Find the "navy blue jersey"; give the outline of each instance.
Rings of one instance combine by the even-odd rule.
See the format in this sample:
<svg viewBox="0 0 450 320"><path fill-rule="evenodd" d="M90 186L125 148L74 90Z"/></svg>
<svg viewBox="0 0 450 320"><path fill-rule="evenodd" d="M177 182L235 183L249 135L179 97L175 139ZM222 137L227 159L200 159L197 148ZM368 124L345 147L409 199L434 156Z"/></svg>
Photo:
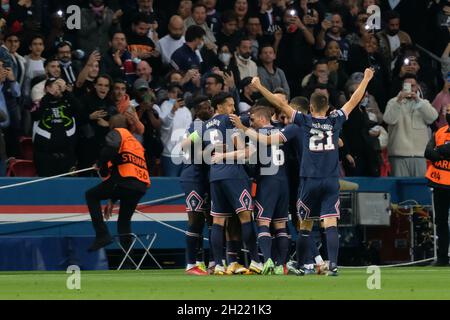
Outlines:
<svg viewBox="0 0 450 320"><path fill-rule="evenodd" d="M229 115L216 115L205 123L205 130L204 139L209 155L214 148L212 146L224 145L224 151L231 152L235 150L233 140L233 138L238 132L231 121ZM212 164L210 167L210 182L229 179L248 178L243 165L244 161L235 160L231 163L227 164L224 159L223 164Z"/></svg>
<svg viewBox="0 0 450 320"><path fill-rule="evenodd" d="M199 119L195 119L187 130L185 137L188 137L191 133L197 132L199 139L195 144L193 143L191 144L191 148L184 153L183 165L183 169L180 176L180 182L195 182L202 183L207 181L207 174L208 166L205 165L202 158L203 142L202 144L203 133L206 131L204 122Z"/></svg>
<svg viewBox="0 0 450 320"><path fill-rule="evenodd" d="M302 152L300 168L300 177L322 178L331 177L339 177L338 165L339 161L339 151L338 143L341 130L343 125L347 118L345 114L342 110L338 110L331 113L328 117L320 118L313 118L310 114L306 115L296 111L292 116L293 122L300 127L302 138Z"/></svg>
<svg viewBox="0 0 450 320"><path fill-rule="evenodd" d="M280 133L285 145L284 148L286 154L288 158L293 158L298 160L299 166L302 162L303 142L302 129L298 125L294 124L290 124L279 131Z"/></svg>
<svg viewBox="0 0 450 320"><path fill-rule="evenodd" d="M257 143L257 169L258 177L265 176L269 176L277 179L286 180L285 153L283 144L264 145L263 143ZM279 128L272 127L268 127L257 129L258 133L263 135L270 136L280 132Z"/></svg>
<svg viewBox="0 0 450 320"><path fill-rule="evenodd" d="M279 121L277 121L271 120L271 125L272 125L276 128L281 130L281 129L285 127L283 122Z"/></svg>

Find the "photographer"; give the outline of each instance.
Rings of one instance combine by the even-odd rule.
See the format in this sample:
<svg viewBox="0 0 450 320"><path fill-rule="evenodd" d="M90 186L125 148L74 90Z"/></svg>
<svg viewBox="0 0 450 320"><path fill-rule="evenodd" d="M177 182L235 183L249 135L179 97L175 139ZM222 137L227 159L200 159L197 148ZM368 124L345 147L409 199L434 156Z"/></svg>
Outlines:
<svg viewBox="0 0 450 320"><path fill-rule="evenodd" d="M168 90L168 99L162 103L160 116L161 120L161 140L164 146L161 158L161 161L165 176L176 177L180 175L183 166L182 161L182 152L181 147L178 151L175 147L182 138L185 132L189 127L192 121L192 115L190 110L185 105L183 97L183 92L181 86L177 84L170 84Z"/></svg>
<svg viewBox="0 0 450 320"><path fill-rule="evenodd" d="M429 125L433 123L438 117L438 113L431 105L429 101L421 99L418 94L419 88L417 81L414 75L406 75L403 84L403 89L396 97L391 99L388 103L383 118L385 122L389 125L388 129L389 133L388 152L389 158L392 168L392 176L424 177L426 170L426 162L423 156L429 137Z"/></svg>
<svg viewBox="0 0 450 320"><path fill-rule="evenodd" d="M33 143L34 161L39 176L52 176L68 172L75 166L76 160L75 154L76 132L75 116L78 112L78 107L77 103L67 91L66 83L63 79L49 78L45 84L45 95L42 99L39 108L32 113L32 118L35 122L33 133Z"/></svg>

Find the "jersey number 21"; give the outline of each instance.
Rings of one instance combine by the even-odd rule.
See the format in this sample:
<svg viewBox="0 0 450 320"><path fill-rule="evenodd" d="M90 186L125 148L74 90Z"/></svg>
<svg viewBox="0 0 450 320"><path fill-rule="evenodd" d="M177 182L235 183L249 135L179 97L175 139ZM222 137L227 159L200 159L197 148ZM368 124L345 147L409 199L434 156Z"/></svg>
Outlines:
<svg viewBox="0 0 450 320"><path fill-rule="evenodd" d="M331 131L323 131L315 129L311 129L310 133L311 135L309 143L309 150L317 152L334 150L335 148L333 141L333 132Z"/></svg>

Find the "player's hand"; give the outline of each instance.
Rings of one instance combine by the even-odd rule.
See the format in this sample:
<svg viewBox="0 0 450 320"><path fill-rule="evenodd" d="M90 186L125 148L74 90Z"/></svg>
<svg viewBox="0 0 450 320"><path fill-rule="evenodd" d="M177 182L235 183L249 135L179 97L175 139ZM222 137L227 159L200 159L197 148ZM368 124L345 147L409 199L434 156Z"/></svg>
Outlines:
<svg viewBox="0 0 450 320"><path fill-rule="evenodd" d="M231 121L234 125L237 128L243 130L247 128L242 124L242 123L239 116L238 116L234 114L230 114L229 116Z"/></svg>
<svg viewBox="0 0 450 320"><path fill-rule="evenodd" d="M369 81L373 78L375 72L373 68L366 68L364 74L364 78Z"/></svg>
<svg viewBox="0 0 450 320"><path fill-rule="evenodd" d="M103 215L104 220L107 221L112 217L112 213L114 205L112 201L113 200L108 200L108 201L104 208Z"/></svg>
<svg viewBox="0 0 450 320"><path fill-rule="evenodd" d="M255 88L259 90L260 87L262 86L260 81L259 77L253 77L251 83L254 87Z"/></svg>
<svg viewBox="0 0 450 320"><path fill-rule="evenodd" d="M222 163L224 158L224 153L219 152L215 152L211 159L211 163L214 164Z"/></svg>

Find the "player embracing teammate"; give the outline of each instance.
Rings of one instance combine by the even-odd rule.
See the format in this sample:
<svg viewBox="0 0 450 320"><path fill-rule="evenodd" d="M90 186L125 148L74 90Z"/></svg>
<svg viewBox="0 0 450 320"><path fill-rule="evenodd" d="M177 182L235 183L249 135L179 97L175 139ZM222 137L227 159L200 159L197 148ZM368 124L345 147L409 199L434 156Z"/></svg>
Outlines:
<svg viewBox="0 0 450 320"><path fill-rule="evenodd" d="M213 218L211 237L211 244L216 265L214 274L227 274L223 264L224 228L225 220L233 214L237 214L241 223L242 240L252 259L249 269L257 273L269 274L274 273L282 274L282 266L285 262L288 244L286 226L288 207L289 191L284 163L283 144L292 139L299 155L299 164L300 186L298 191L297 210L300 221L300 230L297 240L297 266L299 275L303 275L305 261L309 253L310 235L315 220L322 220L325 227L329 265L328 276L338 276L337 264L339 243L337 224L339 216L339 168L338 140L343 125L351 111L359 104L374 73L373 69L366 69L363 80L348 102L340 109L329 112L328 97L321 93L315 93L311 96L310 107L311 114L304 114L295 110L283 99L264 88L257 77L253 78L252 85L276 108L290 119L291 124L278 131L270 123L270 107L256 104L249 113L253 130L243 126L239 118L234 115L234 102L231 96L221 93L214 97L212 105L217 113L205 123L205 132L203 139L212 158L210 167L211 211ZM254 208L250 190L249 179L244 169L244 162L257 153L257 190ZM259 262L253 223L253 208L258 226L258 245L264 257L264 267ZM246 145L242 132L254 142ZM274 234L270 232L269 224L274 224ZM272 256L271 247L275 247L276 256ZM263 148L265 161L261 157ZM272 235L276 245L272 246Z"/></svg>

